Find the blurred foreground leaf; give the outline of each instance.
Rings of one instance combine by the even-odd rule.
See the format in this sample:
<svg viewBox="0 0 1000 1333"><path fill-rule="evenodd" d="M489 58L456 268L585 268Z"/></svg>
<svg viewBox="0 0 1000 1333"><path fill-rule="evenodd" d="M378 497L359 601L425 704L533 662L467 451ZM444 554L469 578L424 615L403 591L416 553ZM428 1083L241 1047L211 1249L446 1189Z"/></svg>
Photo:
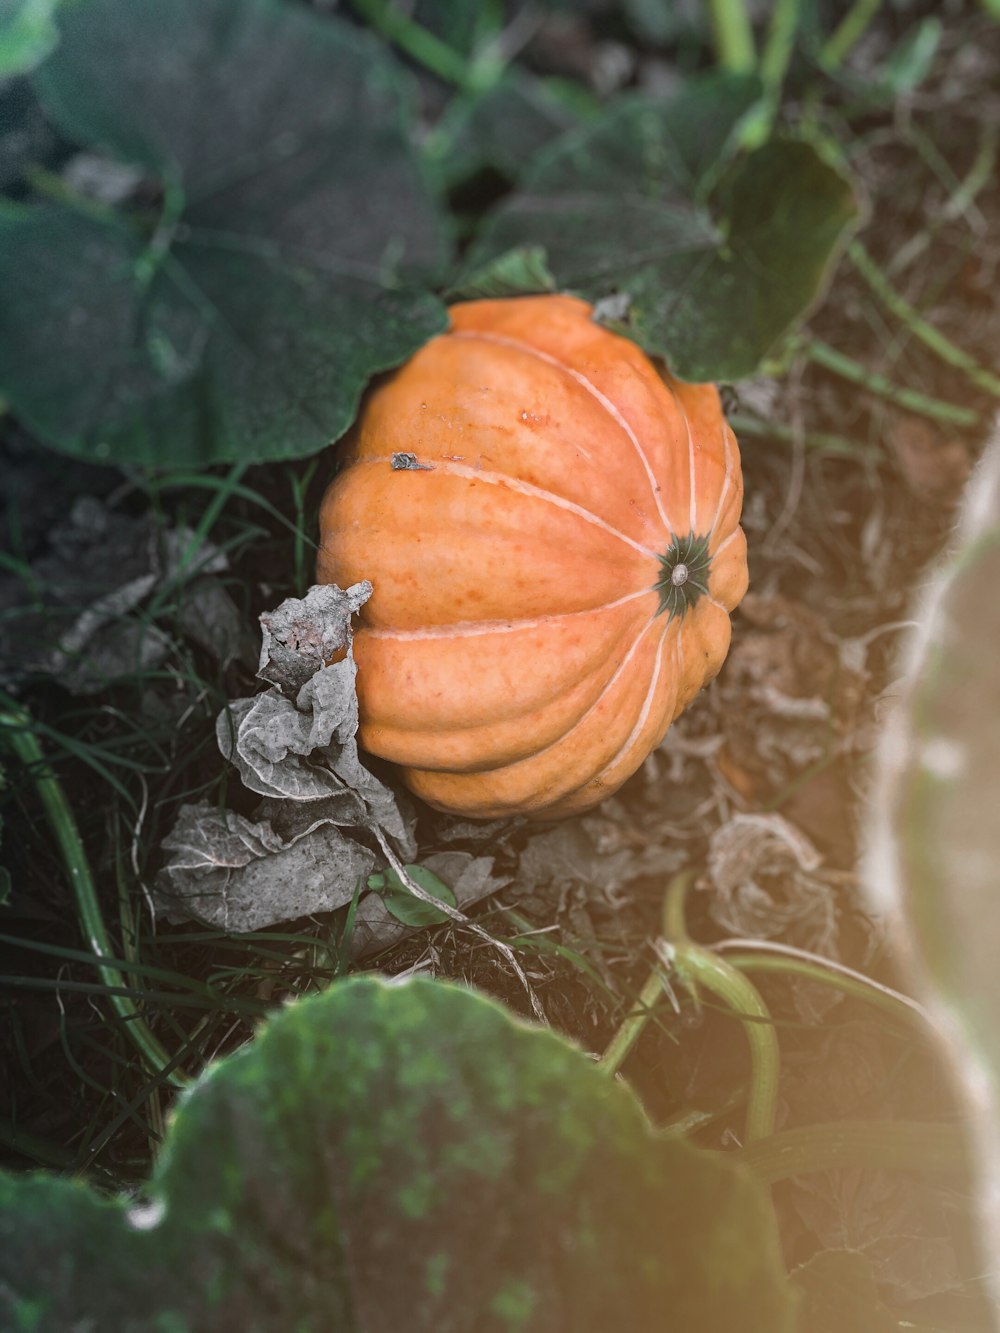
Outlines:
<svg viewBox="0 0 1000 1333"><path fill-rule="evenodd" d="M443 231L406 136L408 99L400 75L375 40L338 20L321 18L275 0L78 0L61 12L61 45L34 77L43 101L65 136L141 168L145 175L128 211L117 216L84 201L11 211L0 217L0 386L15 410L47 442L65 451L103 459L175 464L302 456L333 441L349 426L367 378L402 361L445 323L442 305L416 283L444 261Z"/></svg>
<svg viewBox="0 0 1000 1333"><path fill-rule="evenodd" d="M886 894L892 886L920 968L932 984L956 1072L964 1084L977 1144L986 1287L991 1290L1000 1329L1000 1276L995 1263L1000 1250L1000 942L998 875L1000 860L1000 608L1000 439L998 435L987 447L972 481L954 552L930 584L911 645L901 701L880 752L883 783L872 840L869 875L874 891Z"/></svg>
<svg viewBox="0 0 1000 1333"><path fill-rule="evenodd" d="M781 1271L773 1219L765 1191L723 1161L651 1132L632 1096L554 1034L514 1023L497 1004L456 987L419 979L400 986L364 978L347 981L277 1017L255 1044L217 1066L192 1092L176 1116L146 1203L108 1203L75 1183L44 1177L0 1177L0 1318L6 1328L52 1333L86 1325L104 1330L314 1330L326 1333L596 1333L600 1330L777 1333L791 1329L791 1295Z"/></svg>

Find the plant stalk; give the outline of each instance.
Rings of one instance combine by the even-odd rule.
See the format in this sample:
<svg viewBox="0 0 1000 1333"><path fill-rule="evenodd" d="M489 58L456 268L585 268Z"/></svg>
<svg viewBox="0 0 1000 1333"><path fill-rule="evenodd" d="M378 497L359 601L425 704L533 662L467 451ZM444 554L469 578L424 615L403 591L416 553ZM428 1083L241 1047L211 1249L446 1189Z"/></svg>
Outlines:
<svg viewBox="0 0 1000 1333"><path fill-rule="evenodd" d="M892 314L896 316L913 335L946 363L964 372L973 384L1000 398L1000 377L980 365L976 360L953 343L914 309L896 290L883 274L860 241L854 240L848 248L848 255L873 292Z"/></svg>
<svg viewBox="0 0 1000 1333"><path fill-rule="evenodd" d="M774 1134L768 1139L736 1150L731 1156L750 1168L763 1182L770 1184L798 1175L855 1167L950 1174L971 1174L972 1165L965 1137L957 1124L934 1122L847 1120L799 1127Z"/></svg>
<svg viewBox="0 0 1000 1333"><path fill-rule="evenodd" d="M617 1073L641 1034L654 1007L664 993L664 976L660 966L655 964L643 986L634 1009L624 1019L599 1060L598 1066L601 1071L613 1076Z"/></svg>
<svg viewBox="0 0 1000 1333"><path fill-rule="evenodd" d="M700 984L741 1019L750 1051L751 1077L747 1103L745 1138L748 1144L773 1136L776 1117L780 1070L780 1051L777 1036L767 1007L752 982L724 959L690 940L687 934L684 908L686 895L694 879L692 872L682 872L670 882L665 896L663 912L664 952L679 977L695 990Z"/></svg>
<svg viewBox="0 0 1000 1333"><path fill-rule="evenodd" d="M708 0L709 12L714 44L719 65L722 69L735 73L752 73L757 65L756 52L752 28L743 0Z"/></svg>
<svg viewBox="0 0 1000 1333"><path fill-rule="evenodd" d="M812 339L804 349L811 360L843 378L861 386L875 395L920 415L959 426L971 427L980 423L980 415L976 411L930 397L918 391L895 385L883 375L871 371L818 339Z"/></svg>
<svg viewBox="0 0 1000 1333"><path fill-rule="evenodd" d="M820 53L819 62L824 69L832 71L838 68L861 38L873 20L880 6L880 0L856 0L853 5L824 45Z"/></svg>
<svg viewBox="0 0 1000 1333"><path fill-rule="evenodd" d="M169 1069L173 1061L143 1020L121 972L101 960L114 954L105 926L89 865L72 810L60 783L46 761L27 714L23 710L5 708L0 714L0 726L15 753L30 773L61 854L74 896L85 940L95 956L96 969L102 984L108 988L108 1002L123 1023L123 1028L153 1074L179 1088L188 1081L181 1071Z"/></svg>

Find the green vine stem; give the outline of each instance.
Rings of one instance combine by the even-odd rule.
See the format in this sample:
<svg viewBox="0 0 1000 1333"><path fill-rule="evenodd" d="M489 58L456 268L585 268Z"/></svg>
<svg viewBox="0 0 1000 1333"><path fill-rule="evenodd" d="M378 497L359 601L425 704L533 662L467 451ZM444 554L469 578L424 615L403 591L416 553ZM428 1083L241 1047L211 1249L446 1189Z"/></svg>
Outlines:
<svg viewBox="0 0 1000 1333"><path fill-rule="evenodd" d="M895 385L883 375L871 371L818 339L814 339L805 345L804 350L811 360L845 379L863 387L875 395L918 414L937 420L961 426L976 426L981 416L976 411L930 397L918 391Z"/></svg>
<svg viewBox="0 0 1000 1333"><path fill-rule="evenodd" d="M756 52L751 24L743 0L708 0L708 4L714 44L719 65L722 69L737 73L752 73L757 65Z"/></svg>
<svg viewBox="0 0 1000 1333"><path fill-rule="evenodd" d="M800 16L800 0L773 0L770 22L760 62L759 70L764 90L766 111L764 124L759 127L759 133L766 137L777 113L785 77L794 47Z"/></svg>
<svg viewBox="0 0 1000 1333"><path fill-rule="evenodd" d="M880 6L880 0L856 0L853 5L824 45L820 53L819 59L821 66L829 72L838 68L863 35L873 20Z"/></svg>
<svg viewBox="0 0 1000 1333"><path fill-rule="evenodd" d="M622 1022L611 1041L597 1063L600 1070L612 1076L617 1073L641 1034L655 1006L664 994L666 977L658 964L651 971L640 993L635 1007Z"/></svg>
<svg viewBox="0 0 1000 1333"><path fill-rule="evenodd" d="M741 1019L749 1047L751 1060L751 1078L747 1104L745 1138L748 1144L770 1136L774 1133L779 1085L780 1055L778 1039L765 1003L753 983L727 961L710 950L691 941L687 934L684 908L686 897L695 876L688 871L675 876L667 888L663 910L664 938L660 946L661 955L681 980L694 990L701 985Z"/></svg>
<svg viewBox="0 0 1000 1333"><path fill-rule="evenodd" d="M683 871L669 882L663 902L663 936L655 945L661 964L653 967L640 993L636 1006L624 1020L598 1062L599 1068L612 1075L618 1072L664 992L670 995L669 976L674 975L696 994L699 985L712 994L742 1020L751 1055L751 1078L747 1099L745 1139L749 1143L772 1135L775 1123L780 1069L780 1053L777 1038L767 1007L754 985L726 960L689 939L685 918L685 899L695 876L692 871Z"/></svg>
<svg viewBox="0 0 1000 1333"><path fill-rule="evenodd" d="M916 1026L925 1033L933 1029L933 1021L927 1011L915 1000L840 963L792 946L769 941L733 939L712 946L713 952L725 955L729 964L743 973L768 973L799 977L825 985L880 1008L891 1017L910 1026Z"/></svg>
<svg viewBox="0 0 1000 1333"><path fill-rule="evenodd" d="M741 1019L750 1051L751 1063L751 1082L747 1103L745 1139L748 1144L773 1134L777 1107L780 1055L777 1037L768 1011L758 991L748 979L723 959L698 945L687 943L679 946L666 944L677 975L690 987L703 986Z"/></svg>
<svg viewBox="0 0 1000 1333"><path fill-rule="evenodd" d="M108 1001L121 1020L125 1031L153 1073L177 1087L183 1087L188 1079L179 1071L170 1069L172 1060L145 1023L120 971L103 961L113 955L88 862L71 808L61 785L46 761L37 738L31 729L29 715L20 708L5 707L0 713L0 727L15 753L30 773L59 848L74 896L85 940L94 955L98 976L108 991Z"/></svg>
<svg viewBox="0 0 1000 1333"><path fill-rule="evenodd" d="M351 0L352 7L375 30L397 46L416 63L445 82L468 92L484 91L495 83L504 67L504 61L495 59L488 62L467 61L462 55L412 19L388 0Z"/></svg>
<svg viewBox="0 0 1000 1333"><path fill-rule="evenodd" d="M1000 377L980 365L919 314L895 289L883 274L860 241L855 240L848 246L848 255L873 292L892 314L896 316L913 335L946 363L960 370L978 387L1000 398Z"/></svg>
<svg viewBox="0 0 1000 1333"><path fill-rule="evenodd" d="M752 437L777 440L782 443L796 444L828 454L875 462L884 458L884 452L878 445L861 443L840 435L796 430L784 424L765 421L743 413L728 413L728 420L737 437L744 435Z"/></svg>
<svg viewBox="0 0 1000 1333"><path fill-rule="evenodd" d="M774 1134L766 1141L750 1144L729 1155L751 1169L758 1178L769 1184L795 1176L841 1168L856 1167L953 1174L971 1174L972 1165L965 1137L957 1123L886 1120L846 1120L799 1127Z"/></svg>

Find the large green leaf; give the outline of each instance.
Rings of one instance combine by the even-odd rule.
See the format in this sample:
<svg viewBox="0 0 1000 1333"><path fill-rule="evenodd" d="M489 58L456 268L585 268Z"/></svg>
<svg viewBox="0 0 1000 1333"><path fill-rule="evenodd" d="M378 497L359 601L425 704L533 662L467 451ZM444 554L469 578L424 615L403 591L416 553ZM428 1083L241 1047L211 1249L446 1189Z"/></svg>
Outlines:
<svg viewBox="0 0 1000 1333"><path fill-rule="evenodd" d="M490 168L511 181L516 179L532 156L550 141L573 126L578 118L572 107L541 80L515 67L487 91L458 95L451 101L425 145L429 163L443 183L449 188L473 177L479 171Z"/></svg>
<svg viewBox="0 0 1000 1333"><path fill-rule="evenodd" d="M0 385L19 414L47 441L68 452L155 464L306 455L333 440L349 425L367 378L401 361L445 324L442 304L416 284L444 261L442 229L406 135L407 99L397 71L373 39L342 22L269 0L77 0L63 12L61 45L35 76L40 95L64 134L138 166L164 184L160 217L133 212L120 218L62 207L27 210L0 221Z"/></svg>
<svg viewBox="0 0 1000 1333"><path fill-rule="evenodd" d="M522 1027L495 1004L459 988L419 979L400 986L363 978L344 983L276 1018L253 1047L222 1063L197 1086L177 1114L146 1203L105 1203L76 1184L46 1177L0 1177L0 1320L5 1328L54 1333L85 1325L109 1333L158 1329L346 1333L603 1333L607 1330L778 1333L792 1328L792 1295L782 1274L771 1208L761 1187L719 1159L652 1134L631 1094L551 1033Z"/></svg>
<svg viewBox="0 0 1000 1333"><path fill-rule="evenodd" d="M677 374L688 379L735 379L750 373L817 296L842 237L857 216L858 206L850 181L822 150L802 140L775 140L756 151L736 157L741 128L760 93L753 79L714 75L693 82L669 104L647 98L623 99L601 118L567 134L538 156L515 195L498 209L473 253L470 268L478 268L509 249L528 244L542 246L558 284L595 301L611 296L627 297L625 315L607 321L668 361Z"/></svg>

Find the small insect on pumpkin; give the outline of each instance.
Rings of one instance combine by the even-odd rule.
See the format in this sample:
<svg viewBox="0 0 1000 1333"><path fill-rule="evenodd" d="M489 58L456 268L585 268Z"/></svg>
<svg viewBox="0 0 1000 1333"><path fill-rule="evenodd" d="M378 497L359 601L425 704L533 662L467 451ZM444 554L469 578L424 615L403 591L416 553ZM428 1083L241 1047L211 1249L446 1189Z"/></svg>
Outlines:
<svg viewBox="0 0 1000 1333"><path fill-rule="evenodd" d="M366 577L375 586L354 638L362 746L401 767L405 784L436 808L475 817L564 815L594 806L631 776L703 685L717 674L730 644L730 613L747 590L746 542L740 526L742 483L738 449L713 386L683 384L660 370L635 344L597 325L586 302L557 295L459 304L451 309L451 327L372 389L342 450L342 467L323 498L317 579L346 587Z"/></svg>

